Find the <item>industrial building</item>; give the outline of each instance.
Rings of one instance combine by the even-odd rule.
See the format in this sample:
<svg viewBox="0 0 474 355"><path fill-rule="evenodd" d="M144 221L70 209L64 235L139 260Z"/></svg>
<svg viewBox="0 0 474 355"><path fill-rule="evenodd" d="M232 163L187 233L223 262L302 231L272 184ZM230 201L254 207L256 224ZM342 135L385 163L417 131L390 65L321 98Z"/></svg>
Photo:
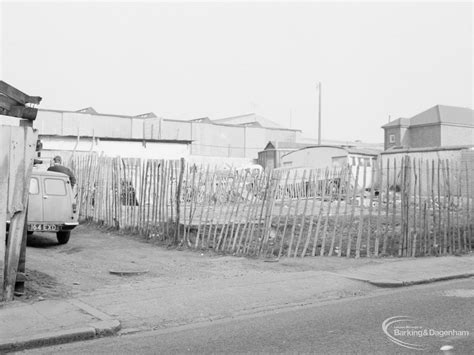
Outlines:
<svg viewBox="0 0 474 355"><path fill-rule="evenodd" d="M170 159L183 157L193 161L234 164L239 165L252 163L256 161L258 154L270 140L296 142L302 131L285 128L259 115L251 114L212 120L207 117L185 121L162 118L151 112L135 116L105 114L99 113L91 107L75 111L69 111L46 109L39 110L34 126L38 129L45 153L58 151L83 152L93 151L112 156L118 155L126 157L169 158Z"/></svg>

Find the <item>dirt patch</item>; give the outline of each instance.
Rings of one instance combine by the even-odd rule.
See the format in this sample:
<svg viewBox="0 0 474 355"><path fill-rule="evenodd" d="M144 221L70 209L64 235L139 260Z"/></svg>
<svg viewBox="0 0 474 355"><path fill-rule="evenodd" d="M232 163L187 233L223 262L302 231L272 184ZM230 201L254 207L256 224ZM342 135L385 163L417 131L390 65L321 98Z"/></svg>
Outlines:
<svg viewBox="0 0 474 355"><path fill-rule="evenodd" d="M67 248L64 248L60 250L57 251L60 253L71 254L78 253L84 250L84 248L82 247L71 247Z"/></svg>
<svg viewBox="0 0 474 355"><path fill-rule="evenodd" d="M28 301L34 301L48 298L49 299L55 299L66 298L71 295L71 288L57 281L57 279L43 272L35 270L27 269L26 272L25 295L19 298L19 300Z"/></svg>
<svg viewBox="0 0 474 355"><path fill-rule="evenodd" d="M81 225L72 232L70 242L65 245L58 245L55 234L51 233L33 234L29 239L27 251L27 267L30 271L26 287L27 295L24 299L39 298L83 297L102 289L108 289L123 286L132 287L136 284L166 280L172 283L184 280L222 280L262 274L268 275L291 272L296 274L307 271L335 271L341 269L354 267L380 261L381 260L328 257L283 258L276 262L267 262L262 258L239 257L214 253L213 249L192 250L182 246L168 247L155 239L146 239L132 233L126 234L89 225ZM147 273L124 277L110 274L110 270L147 270Z"/></svg>

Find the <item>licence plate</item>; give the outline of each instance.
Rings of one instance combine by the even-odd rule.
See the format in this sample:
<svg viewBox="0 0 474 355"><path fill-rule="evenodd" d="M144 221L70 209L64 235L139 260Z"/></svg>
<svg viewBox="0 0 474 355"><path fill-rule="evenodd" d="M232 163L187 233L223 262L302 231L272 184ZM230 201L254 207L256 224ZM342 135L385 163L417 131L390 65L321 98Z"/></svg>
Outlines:
<svg viewBox="0 0 474 355"><path fill-rule="evenodd" d="M28 226L28 230L31 231L58 231L59 229L57 225L53 224L29 224Z"/></svg>

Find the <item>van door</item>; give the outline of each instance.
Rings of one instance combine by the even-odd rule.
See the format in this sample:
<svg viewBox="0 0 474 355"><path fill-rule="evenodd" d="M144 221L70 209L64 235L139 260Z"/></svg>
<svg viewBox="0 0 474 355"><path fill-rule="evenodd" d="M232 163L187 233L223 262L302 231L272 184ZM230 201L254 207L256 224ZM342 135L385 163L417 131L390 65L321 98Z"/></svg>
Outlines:
<svg viewBox="0 0 474 355"><path fill-rule="evenodd" d="M45 223L64 223L70 219L72 211L72 204L70 200L70 194L67 194L67 190L71 187L66 183L66 179L64 179L53 177L43 177L43 219Z"/></svg>
<svg viewBox="0 0 474 355"><path fill-rule="evenodd" d="M28 207L28 211L27 222L39 222L43 221L43 205L42 207L43 200L42 195L42 191L40 191L41 186L40 182L39 177L32 176L30 180L29 196Z"/></svg>

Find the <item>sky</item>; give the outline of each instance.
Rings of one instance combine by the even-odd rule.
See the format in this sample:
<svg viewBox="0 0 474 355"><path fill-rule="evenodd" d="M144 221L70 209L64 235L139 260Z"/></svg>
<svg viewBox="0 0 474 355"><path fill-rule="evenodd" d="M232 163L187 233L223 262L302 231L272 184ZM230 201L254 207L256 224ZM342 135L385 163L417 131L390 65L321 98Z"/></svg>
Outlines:
<svg viewBox="0 0 474 355"><path fill-rule="evenodd" d="M187 2L169 3L153 1L137 2L4 2L0 4L1 34L0 77L30 95L44 97L39 108L77 110L91 106L101 113L131 115L153 112L158 116L171 119L220 118L254 112L289 128L301 129L305 137L318 138L318 82L322 82L322 139L383 143L382 125L399 117L411 117L437 104L467 107L473 108L473 3L437 2L347 2Z"/></svg>

